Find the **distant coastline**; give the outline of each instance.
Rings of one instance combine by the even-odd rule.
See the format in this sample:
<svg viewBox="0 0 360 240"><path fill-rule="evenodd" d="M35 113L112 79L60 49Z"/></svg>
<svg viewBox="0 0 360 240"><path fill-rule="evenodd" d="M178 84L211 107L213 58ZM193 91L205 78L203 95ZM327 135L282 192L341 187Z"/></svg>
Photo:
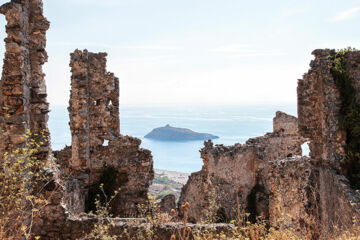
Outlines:
<svg viewBox="0 0 360 240"><path fill-rule="evenodd" d="M172 107L135 107L123 105L120 109L120 132L124 135L134 136L142 140L141 147L147 149L151 150L154 161L154 168L175 171L192 173L201 170L203 163L200 155L199 150L204 147L203 140L193 141L161 141L144 138L151 130L160 126L165 126L168 122L172 126L179 126L189 128L198 132L207 132L218 136L221 138L212 140L216 144L223 144L229 146L238 143L244 143L250 138L264 135L267 132L271 132L273 128L272 120L276 111L280 110L296 116L297 110L297 104L273 105L275 106L263 105L237 106L219 106L186 107L182 106ZM51 139L53 149L59 150L71 145L71 133L68 127L69 117L66 105L51 105L52 114L49 120L49 127L52 133Z"/></svg>
<svg viewBox="0 0 360 240"><path fill-rule="evenodd" d="M151 132L144 136L146 138L153 139L161 141L188 141L203 140L207 140L218 139L219 137L212 134L206 133L200 133L184 128L173 127L168 124L166 126L153 129Z"/></svg>
<svg viewBox="0 0 360 240"><path fill-rule="evenodd" d="M150 186L149 191L150 195L155 197L156 200L159 200L165 196L169 194L174 194L176 198L176 202L177 201L179 197L181 192L181 188L185 185L190 175L189 173L186 173L174 171L170 171L158 169L154 169L155 173L153 184Z"/></svg>

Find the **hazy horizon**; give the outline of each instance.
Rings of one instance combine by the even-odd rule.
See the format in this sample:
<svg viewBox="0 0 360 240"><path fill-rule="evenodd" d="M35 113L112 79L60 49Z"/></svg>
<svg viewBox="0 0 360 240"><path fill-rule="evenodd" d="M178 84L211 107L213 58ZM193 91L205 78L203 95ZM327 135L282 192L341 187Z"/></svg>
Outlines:
<svg viewBox="0 0 360 240"><path fill-rule="evenodd" d="M175 127L187 128L197 132L201 132L213 134L220 137L211 141L215 144L222 144L230 146L236 143L245 143L249 138L262 136L268 132L272 132L273 126L273 120L276 111L280 110L292 115L296 115L296 106L292 105L286 105L268 106L261 105L239 106L211 106L174 107L146 107L142 106L134 107L120 107L120 134L127 135L138 138L142 141L141 147L150 150L153 156L155 168L184 172L192 172L200 170L203 163L200 155L199 150L204 147L204 141L200 140L196 141L159 141L143 137L155 128L164 126L168 124ZM71 132L68 124L69 119L67 110L67 106L53 106L51 110L49 122L49 127L51 134L52 149L57 150L63 149L67 145L71 145Z"/></svg>
<svg viewBox="0 0 360 240"><path fill-rule="evenodd" d="M299 1L258 1L254 2L233 0L226 1L208 0L171 2L164 0L64 0L60 1L44 0L44 14L51 23L47 36L47 49L50 61L44 64L49 101L52 106L68 104L70 84L69 54L77 48L91 51L108 53L108 71L114 72L120 79L120 102L124 105L138 106L147 105L216 105L263 103L289 103L296 104L296 91L297 81L309 68L309 64L312 58L311 52L317 48L329 48L360 47L360 33L355 30L360 19L360 2L353 0L344 2L319 0L314 2L309 0ZM0 44L0 55L4 56L4 44ZM4 30L0 32L0 38L5 38L6 34ZM2 16L0 23L5 27L6 21ZM0 4L8 1L0 0Z"/></svg>

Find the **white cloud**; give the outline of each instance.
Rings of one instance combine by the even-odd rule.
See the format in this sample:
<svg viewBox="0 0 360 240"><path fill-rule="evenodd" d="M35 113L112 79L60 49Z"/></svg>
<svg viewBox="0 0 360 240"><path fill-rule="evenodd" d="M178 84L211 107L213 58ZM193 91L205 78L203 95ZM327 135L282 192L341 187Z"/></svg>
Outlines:
<svg viewBox="0 0 360 240"><path fill-rule="evenodd" d="M332 20L334 22L343 21L348 20L357 16L360 12L360 8L358 7L354 8L352 8L345 11L343 11L337 14Z"/></svg>

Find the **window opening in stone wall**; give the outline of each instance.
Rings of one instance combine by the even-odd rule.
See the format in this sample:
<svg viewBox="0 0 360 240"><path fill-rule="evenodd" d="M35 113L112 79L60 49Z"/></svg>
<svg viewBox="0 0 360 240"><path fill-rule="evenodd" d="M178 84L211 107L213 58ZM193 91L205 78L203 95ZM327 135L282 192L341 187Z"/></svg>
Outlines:
<svg viewBox="0 0 360 240"><path fill-rule="evenodd" d="M99 106L101 104L101 100L97 100L93 102L94 107L95 106Z"/></svg>
<svg viewBox="0 0 360 240"><path fill-rule="evenodd" d="M309 146L310 142L311 141L308 141L306 142L301 145L302 151L302 156L309 156L310 150Z"/></svg>

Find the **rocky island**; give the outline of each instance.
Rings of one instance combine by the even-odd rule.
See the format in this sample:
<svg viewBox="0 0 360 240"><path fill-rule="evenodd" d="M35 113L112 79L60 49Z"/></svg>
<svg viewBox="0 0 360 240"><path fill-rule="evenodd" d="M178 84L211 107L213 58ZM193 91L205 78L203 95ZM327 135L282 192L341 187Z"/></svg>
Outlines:
<svg viewBox="0 0 360 240"><path fill-rule="evenodd" d="M168 124L166 126L153 129L150 133L149 133L144 137L146 138L164 141L182 141L203 140L207 140L216 139L220 137L211 134L205 133L198 133L191 130L190 129L173 127Z"/></svg>

